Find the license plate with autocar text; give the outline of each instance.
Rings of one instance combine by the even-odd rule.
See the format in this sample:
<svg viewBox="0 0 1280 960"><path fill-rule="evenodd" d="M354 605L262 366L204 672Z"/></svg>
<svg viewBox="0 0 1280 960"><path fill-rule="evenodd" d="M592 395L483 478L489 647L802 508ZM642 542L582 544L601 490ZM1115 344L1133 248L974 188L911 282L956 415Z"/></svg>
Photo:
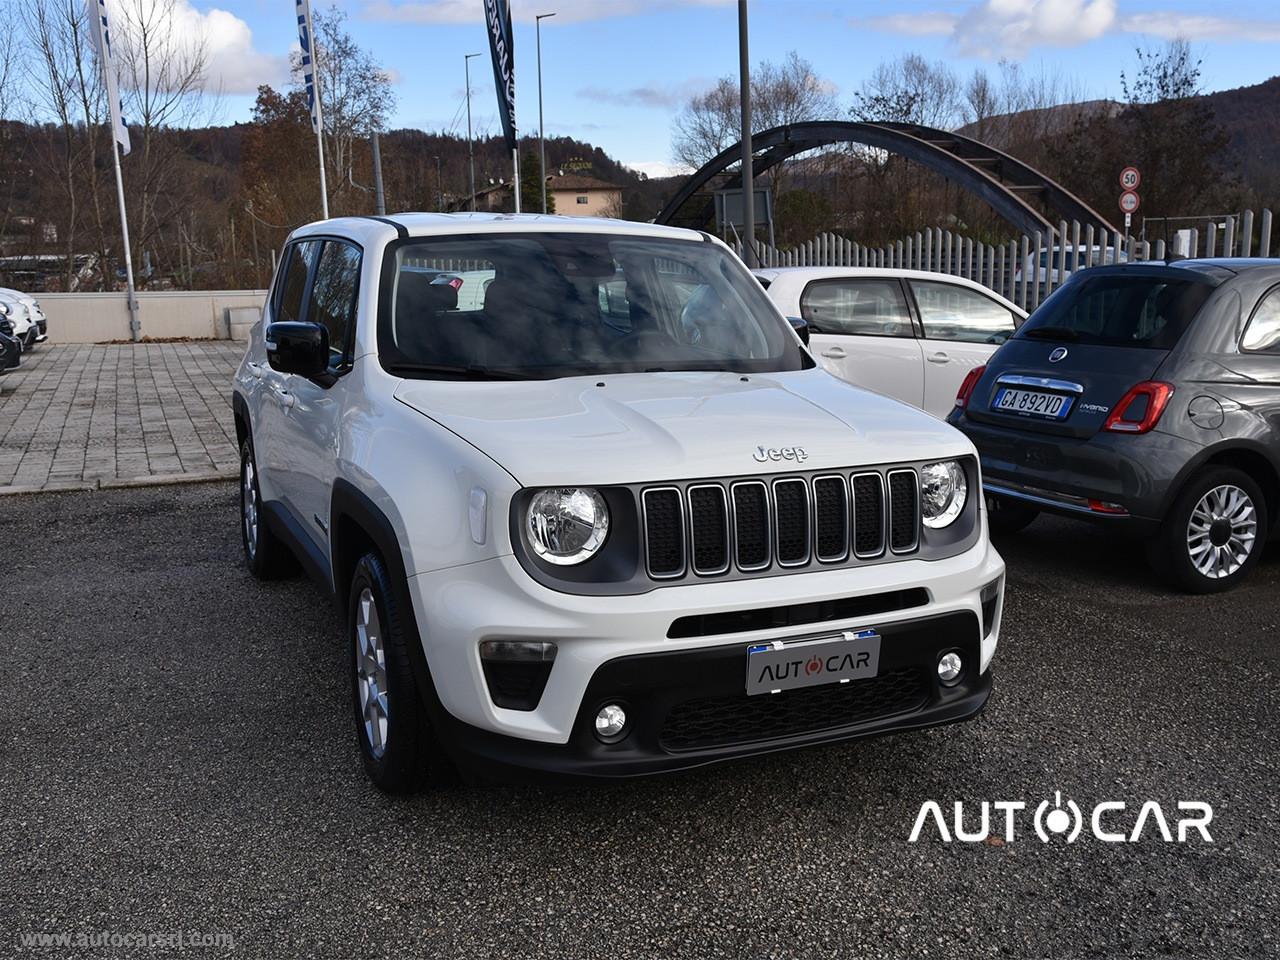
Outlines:
<svg viewBox="0 0 1280 960"><path fill-rule="evenodd" d="M785 690L871 678L877 676L881 638L875 630L848 631L833 637L787 644L779 642L753 645L747 649L746 693L750 695L779 692Z"/></svg>

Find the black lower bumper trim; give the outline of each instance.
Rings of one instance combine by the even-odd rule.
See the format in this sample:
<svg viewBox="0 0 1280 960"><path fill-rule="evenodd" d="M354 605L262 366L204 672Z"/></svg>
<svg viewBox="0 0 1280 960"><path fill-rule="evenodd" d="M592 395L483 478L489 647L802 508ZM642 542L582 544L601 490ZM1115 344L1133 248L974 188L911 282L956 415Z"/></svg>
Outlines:
<svg viewBox="0 0 1280 960"><path fill-rule="evenodd" d="M983 709L992 688L990 672L979 675L981 623L973 612L957 612L878 627L882 640L878 676L872 679L748 697L745 693L746 643L737 642L700 650L650 654L609 660L598 669L589 684L567 744L545 744L485 731L449 717L442 718L442 741L460 764L500 778L533 774L594 778L620 778L684 769L728 759L950 723L970 718ZM601 743L592 732L595 713L606 703L618 703L627 711L629 733L616 743ZM943 687L936 677L937 659L950 649L960 653L967 669L955 686Z"/></svg>

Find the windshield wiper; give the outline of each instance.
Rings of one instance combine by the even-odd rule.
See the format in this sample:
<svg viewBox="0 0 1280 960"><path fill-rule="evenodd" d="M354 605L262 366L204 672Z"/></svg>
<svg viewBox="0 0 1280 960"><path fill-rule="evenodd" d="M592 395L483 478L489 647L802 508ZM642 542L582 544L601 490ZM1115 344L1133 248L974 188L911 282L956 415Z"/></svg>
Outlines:
<svg viewBox="0 0 1280 960"><path fill-rule="evenodd" d="M465 365L437 364L410 362L395 362L387 365L386 369L391 373L411 375L416 374L433 374L460 379L484 381L517 380L529 380L535 377L518 371L488 367L476 364Z"/></svg>
<svg viewBox="0 0 1280 960"><path fill-rule="evenodd" d="M1073 341L1078 340L1078 333L1071 329L1059 326L1044 326L1021 330L1021 335L1028 338L1045 339L1059 339Z"/></svg>

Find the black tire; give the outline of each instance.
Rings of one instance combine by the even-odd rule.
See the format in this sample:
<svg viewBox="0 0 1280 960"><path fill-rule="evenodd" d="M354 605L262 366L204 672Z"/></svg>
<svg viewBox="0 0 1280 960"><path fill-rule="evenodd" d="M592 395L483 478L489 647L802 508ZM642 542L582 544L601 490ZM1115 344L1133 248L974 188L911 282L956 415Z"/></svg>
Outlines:
<svg viewBox="0 0 1280 960"><path fill-rule="evenodd" d="M252 575L259 580L274 580L294 575L298 569L296 560L287 545L274 535L265 521L251 437L246 437L241 446L240 489L240 523L243 550L246 566ZM255 510L253 523L247 511L248 500L252 496Z"/></svg>
<svg viewBox="0 0 1280 960"><path fill-rule="evenodd" d="M436 743L409 659L409 644L418 640L407 633L405 620L384 562L377 553L364 554L354 569L349 596L347 626L353 712L357 739L366 772L377 788L390 793L408 793L448 781L448 765ZM370 621L369 613L361 608L369 603L376 618L372 624L377 632L383 670L378 680L386 687L381 702L386 706L382 714L366 715L360 668L364 648L359 626ZM378 720L385 722L385 733L372 734L372 724ZM366 637L375 631L365 628Z"/></svg>
<svg viewBox="0 0 1280 960"><path fill-rule="evenodd" d="M1261 488L1251 476L1235 467L1209 466L1195 473L1182 489L1156 535L1147 545L1148 558L1154 569L1175 586L1190 593L1201 594L1222 592L1238 586L1250 573L1263 552L1269 529L1267 505ZM1200 568L1193 557L1193 550L1206 539L1216 548L1217 539L1193 537L1191 527L1193 515L1201 501L1213 491L1232 487L1246 497L1253 512L1252 540L1247 540L1248 549L1242 561L1231 562L1219 572L1210 575ZM1238 508L1228 515L1237 519L1234 525L1229 521L1215 521L1216 537L1238 535L1243 542L1248 528L1246 509ZM1225 545L1230 554L1232 540Z"/></svg>
<svg viewBox="0 0 1280 960"><path fill-rule="evenodd" d="M1011 535L1024 529L1038 517L1041 511L1038 507L1009 498L992 495L986 495L989 531L998 535Z"/></svg>

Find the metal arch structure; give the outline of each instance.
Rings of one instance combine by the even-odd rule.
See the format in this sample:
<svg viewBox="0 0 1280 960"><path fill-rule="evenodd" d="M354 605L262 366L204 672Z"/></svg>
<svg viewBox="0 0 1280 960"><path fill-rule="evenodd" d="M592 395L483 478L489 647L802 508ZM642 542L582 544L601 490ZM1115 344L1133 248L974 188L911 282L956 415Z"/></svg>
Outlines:
<svg viewBox="0 0 1280 960"><path fill-rule="evenodd" d="M752 136L753 148L758 152L752 167L761 173L796 154L840 142L858 143L905 157L937 172L975 194L1021 233L1050 235L1057 229L1031 201L1067 220L1113 234L1115 226L1059 184L1023 162L972 138L915 124L854 121L814 121L779 126ZM673 224L684 207L702 190L741 159L741 145L733 144L694 173L655 218L658 224ZM691 217L678 217L683 221L701 224L711 217L713 200L708 197ZM741 188L741 174L732 175L724 184L727 189Z"/></svg>

